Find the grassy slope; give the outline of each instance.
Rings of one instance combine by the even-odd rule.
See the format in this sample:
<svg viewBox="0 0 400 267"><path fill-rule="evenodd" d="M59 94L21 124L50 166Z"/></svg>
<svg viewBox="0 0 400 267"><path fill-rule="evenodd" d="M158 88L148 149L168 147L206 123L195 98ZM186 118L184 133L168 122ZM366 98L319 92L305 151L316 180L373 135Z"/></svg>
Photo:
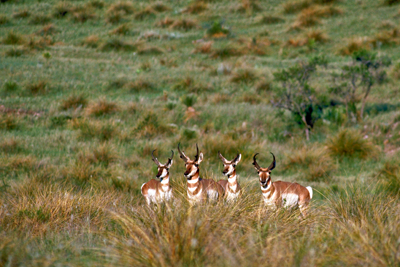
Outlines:
<svg viewBox="0 0 400 267"><path fill-rule="evenodd" d="M0 44L0 66L1 106L15 110L1 115L0 165L3 184L0 190L0 238L7 241L0 245L0 265L10 263L16 265L71 264L102 265L106 261L111 264L174 265L230 265L253 265L268 260L269 265L396 265L399 261L396 234L398 227L398 200L374 185L383 166L398 161L397 147L400 143L398 128L399 115L398 106L387 112L372 113L362 122L355 124L320 119L308 143L301 128L292 121L289 113L278 110L270 105L274 90L256 91L258 81L267 80L273 88L272 73L313 55L324 54L330 60L328 69L321 69L311 82L318 92L326 92L330 82L329 73L346 64L350 58L337 53L351 38L373 37L382 30L381 26L387 21L395 26L399 24L398 7L382 5L381 1L344 1L333 4L344 12L340 15L321 19L322 23L311 28L328 34L328 43L297 47L286 46L287 40L303 38L309 29L289 30L299 14L284 14L281 1L261 1L262 11L233 12L236 7L245 2L211 1L206 11L199 14L180 14L181 10L189 5L189 1L163 2L172 9L141 20L134 20L135 14L149 5L148 1L131 1L137 11L124 17L124 23L129 23L129 34L115 38L134 43L147 32L154 31L162 38L140 40L140 47L157 47L163 50L162 54L141 55L137 52L104 51L83 46L82 42L90 35L96 35L104 42L114 37L109 32L123 23L110 24L105 21L107 10L115 1L97 1L106 4L100 9L92 9L97 18L76 24L69 15L62 19L50 18L57 31L52 36L54 44L43 50L29 50L20 57L4 56L14 45ZM177 156L170 175L180 196L179 206L152 211L145 208L139 190L141 184L154 176L156 170L149 152L157 148L160 161L164 161L179 141L191 156L194 152L194 143L198 143L206 158L200 167L204 176L220 180L221 166L217 154L218 149L228 158L241 151L243 158L238 167L241 181L247 184L247 194L244 199L227 209L222 204L189 208L184 198L183 164ZM250 163L253 153L260 152L260 165L270 164L269 150L276 154L278 163L273 178L297 182L315 187L315 200L311 216L304 221L298 219L296 213L265 213L259 205L260 194L255 171ZM62 1L20 1L0 4L0 15L8 16L9 22L0 26L1 40L11 31L23 35L25 41L44 27L30 22L35 14L53 14L54 7ZM364 158L334 156L326 147L330 139L344 129L355 129L355 137L369 135L361 148L375 150ZM266 55L258 55L245 48L244 55L224 58L213 58L206 54L192 52L198 45L191 43L202 38L213 42L212 49L232 46L237 48L250 47L253 38L264 45L261 49ZM368 105L399 103L399 81L392 75L387 82L374 88L368 100ZM258 76L255 81L235 83L230 80L233 74L221 75L216 71L222 62L234 72L248 68ZM197 29L185 30L156 27L155 23L166 17L177 20L184 18L196 21ZM231 31L231 38L205 38L206 29L215 21L222 21ZM63 101L71 96L81 94L90 103L84 108L60 110ZM116 103L117 109L114 113L95 116L90 114L100 99ZM400 57L398 45L383 46L374 50L389 56L396 64ZM127 86L109 86L117 81L148 82L152 88L138 91ZM48 86L44 93L32 94L26 88L40 80L46 81ZM263 24L259 22L262 15L280 16L285 22L274 24ZM195 116L188 114L184 99L194 98ZM26 18L13 18L12 14L27 8L32 16ZM5 90L8 81L16 81L18 89L10 93ZM92 1L71 1L71 6L80 6ZM6 122L13 122L17 128L9 129ZM19 108L29 113L15 113ZM217 237L227 234L227 238L222 240ZM356 187L343 185L355 182ZM382 242L388 245L376 249ZM354 255L347 255L348 250L354 251Z"/></svg>

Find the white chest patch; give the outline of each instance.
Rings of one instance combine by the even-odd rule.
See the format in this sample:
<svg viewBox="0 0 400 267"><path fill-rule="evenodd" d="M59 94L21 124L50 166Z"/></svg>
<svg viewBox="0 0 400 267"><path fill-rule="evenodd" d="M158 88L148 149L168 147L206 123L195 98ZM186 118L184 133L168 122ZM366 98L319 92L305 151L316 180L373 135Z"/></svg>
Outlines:
<svg viewBox="0 0 400 267"><path fill-rule="evenodd" d="M237 187L237 184L235 184L232 186L229 185L229 186L232 191L236 191Z"/></svg>
<svg viewBox="0 0 400 267"><path fill-rule="evenodd" d="M196 180L188 180L186 181L190 184L194 184L198 182L198 179L194 179Z"/></svg>
<svg viewBox="0 0 400 267"><path fill-rule="evenodd" d="M197 188L198 187L188 187L188 189L190 192L194 192Z"/></svg>
<svg viewBox="0 0 400 267"><path fill-rule="evenodd" d="M240 192L235 193L231 193L229 192L226 198L229 202L230 201L237 199L235 198L238 198Z"/></svg>

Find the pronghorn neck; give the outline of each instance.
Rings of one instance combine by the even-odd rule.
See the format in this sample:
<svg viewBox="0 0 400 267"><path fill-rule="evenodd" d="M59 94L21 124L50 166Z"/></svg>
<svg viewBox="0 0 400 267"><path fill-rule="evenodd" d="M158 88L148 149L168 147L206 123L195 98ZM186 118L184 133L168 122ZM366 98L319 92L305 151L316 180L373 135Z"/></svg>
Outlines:
<svg viewBox="0 0 400 267"><path fill-rule="evenodd" d="M228 185L229 189L232 193L236 192L238 187L236 171L235 171L230 175L228 177Z"/></svg>
<svg viewBox="0 0 400 267"><path fill-rule="evenodd" d="M275 188L272 182L271 178L270 177L267 183L267 186L265 187L261 186L261 191L262 189L263 194L268 194L268 196L274 195L273 194L275 190Z"/></svg>
<svg viewBox="0 0 400 267"><path fill-rule="evenodd" d="M236 179L236 170L234 170L231 174L227 175L228 179L229 182L229 179L234 178Z"/></svg>
<svg viewBox="0 0 400 267"><path fill-rule="evenodd" d="M170 184L169 183L169 174L166 175L166 176L160 179L161 184L166 185Z"/></svg>
<svg viewBox="0 0 400 267"><path fill-rule="evenodd" d="M198 190L201 179L199 175L199 169L191 178L190 180L187 180L188 189L188 193L193 194L191 195L196 195L198 192Z"/></svg>
<svg viewBox="0 0 400 267"><path fill-rule="evenodd" d="M169 181L169 174L167 174L163 179L162 177L160 181L161 185L161 190L165 192L166 192L170 190Z"/></svg>

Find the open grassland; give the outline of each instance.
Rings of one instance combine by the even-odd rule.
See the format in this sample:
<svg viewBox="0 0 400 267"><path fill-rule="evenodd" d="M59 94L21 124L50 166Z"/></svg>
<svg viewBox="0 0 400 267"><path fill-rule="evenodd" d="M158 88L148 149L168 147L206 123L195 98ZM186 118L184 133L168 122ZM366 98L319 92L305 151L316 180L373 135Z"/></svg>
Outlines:
<svg viewBox="0 0 400 267"><path fill-rule="evenodd" d="M0 0L0 266L118 266L294 266L398 266L400 262L400 50L400 1L379 0L351 1L320 0L266 1L244 0L171 1L51 0ZM180 141L188 155L194 155L196 142L206 157L200 167L202 177L222 180L222 164L217 155L218 150L228 159L241 152L242 160L237 167L240 182L245 191L242 198L234 203L203 204L192 207L187 202L183 163L176 154L170 176L177 200L153 209L147 208L139 187L155 176L157 169L151 158L153 148L161 162L165 162ZM250 161L255 152L259 152L259 164L266 167L271 161L269 150L275 154L278 164L272 175L273 180L295 181L314 188L314 196L308 216L304 219L299 218L299 211L267 211L262 205L257 175ZM362 61L353 54L362 51L390 59L390 65L383 62L364 104L364 94L345 94L342 89L351 83L345 67ZM280 98L290 85L308 90L314 110L310 119L284 109ZM307 83L300 84L284 73L296 73L296 66L303 66L315 56L324 57L325 62L316 66Z"/></svg>

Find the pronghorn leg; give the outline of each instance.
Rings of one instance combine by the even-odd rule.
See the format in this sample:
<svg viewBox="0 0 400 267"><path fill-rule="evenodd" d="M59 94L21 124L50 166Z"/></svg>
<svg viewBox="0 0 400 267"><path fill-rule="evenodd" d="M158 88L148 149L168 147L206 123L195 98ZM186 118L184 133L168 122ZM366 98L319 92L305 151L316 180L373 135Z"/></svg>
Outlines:
<svg viewBox="0 0 400 267"><path fill-rule="evenodd" d="M300 212L302 217L305 218L308 212L308 203L303 203L305 204L299 204L299 206Z"/></svg>

